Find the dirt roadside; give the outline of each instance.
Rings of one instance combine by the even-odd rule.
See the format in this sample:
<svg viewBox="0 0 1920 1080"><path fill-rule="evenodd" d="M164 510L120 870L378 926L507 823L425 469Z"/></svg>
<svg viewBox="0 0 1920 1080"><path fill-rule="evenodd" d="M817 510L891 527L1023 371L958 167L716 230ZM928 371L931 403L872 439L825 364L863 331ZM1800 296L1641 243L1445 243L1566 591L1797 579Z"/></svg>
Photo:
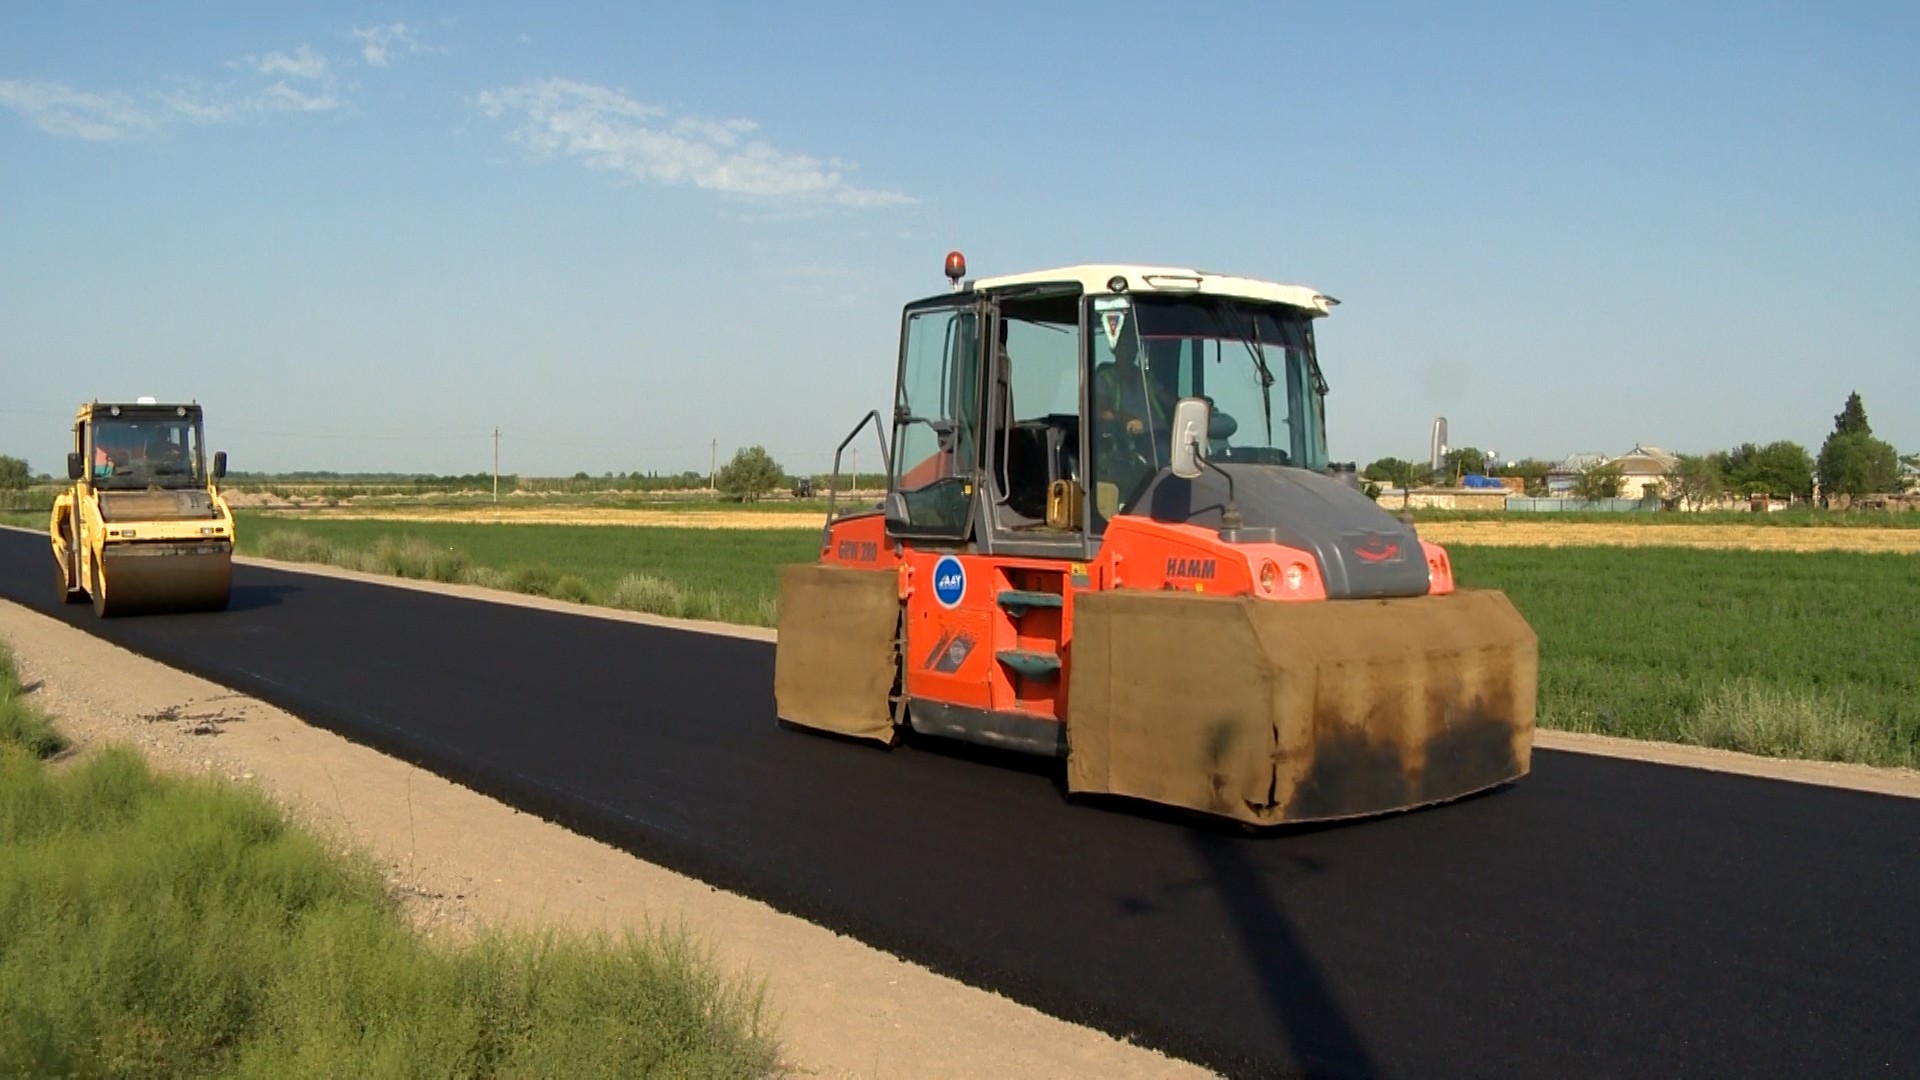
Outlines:
<svg viewBox="0 0 1920 1080"><path fill-rule="evenodd" d="M1920 799L1920 770L1831 762L1770 758L1727 750L1586 733L1536 729L1534 744L1537 749L1564 751L1820 786Z"/></svg>
<svg viewBox="0 0 1920 1080"><path fill-rule="evenodd" d="M166 770L217 775L258 785L322 832L373 853L417 920L431 932L457 934L480 924L610 928L681 924L713 948L726 969L763 977L793 1075L812 1077L1204 1077L1206 1071L940 976L846 937L650 864L307 724L272 706L151 661L10 602L0 601L0 635L13 653L23 685L77 745L76 754L110 742L133 746Z"/></svg>

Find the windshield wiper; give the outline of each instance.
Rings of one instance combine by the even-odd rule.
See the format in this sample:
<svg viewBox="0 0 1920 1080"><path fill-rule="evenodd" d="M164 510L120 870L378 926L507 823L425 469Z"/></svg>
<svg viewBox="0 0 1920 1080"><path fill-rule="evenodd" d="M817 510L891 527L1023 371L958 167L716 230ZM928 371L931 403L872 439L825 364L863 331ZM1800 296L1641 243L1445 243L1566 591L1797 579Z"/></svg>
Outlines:
<svg viewBox="0 0 1920 1080"><path fill-rule="evenodd" d="M1317 359L1317 350L1311 325L1301 326L1301 333L1304 345L1304 351L1314 383L1316 393L1324 398L1330 390Z"/></svg>
<svg viewBox="0 0 1920 1080"><path fill-rule="evenodd" d="M1264 359L1263 352L1259 344L1257 316L1250 316L1253 332L1251 338L1240 332L1237 326L1229 327L1221 312L1229 306L1224 301L1214 300L1208 304L1208 310L1222 336L1231 336L1247 349L1257 369L1262 389L1263 418L1267 446L1272 444L1271 388L1276 380Z"/></svg>

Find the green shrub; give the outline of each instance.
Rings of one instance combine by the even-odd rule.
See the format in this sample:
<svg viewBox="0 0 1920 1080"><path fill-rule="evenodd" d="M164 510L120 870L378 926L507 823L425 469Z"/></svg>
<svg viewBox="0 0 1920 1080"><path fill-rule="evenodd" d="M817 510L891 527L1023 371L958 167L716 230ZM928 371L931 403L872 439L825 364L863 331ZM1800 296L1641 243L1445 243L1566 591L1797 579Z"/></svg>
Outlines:
<svg viewBox="0 0 1920 1080"><path fill-rule="evenodd" d="M341 551L326 540L301 531L281 530L267 533L261 536L256 543L256 552L260 557L285 561L336 564L341 561Z"/></svg>
<svg viewBox="0 0 1920 1080"><path fill-rule="evenodd" d="M1890 741L1882 728L1853 709L1841 694L1808 688L1783 688L1748 679L1727 683L1707 697L1698 711L1679 722L1680 740L1698 745L1776 757L1892 765L1905 764L1904 757Z"/></svg>
<svg viewBox="0 0 1920 1080"><path fill-rule="evenodd" d="M549 596L557 583L559 575L546 566L520 566L508 571L509 588L513 591L538 596Z"/></svg>
<svg viewBox="0 0 1920 1080"><path fill-rule="evenodd" d="M370 859L330 855L317 837L295 827L260 793L219 782L159 777L133 751L112 747L55 774L17 743L0 743L0 1074L102 1076L602 1076L748 1077L773 1075L779 1062L761 987L722 975L710 955L681 934L652 931L618 936L483 932L468 946L428 942L413 932ZM18 687L0 658L0 686Z"/></svg>
<svg viewBox="0 0 1920 1080"><path fill-rule="evenodd" d="M469 561L464 553L455 548L437 546L418 536L407 535L398 538L387 536L378 539L366 557L365 568L372 572L413 579L449 583L462 581Z"/></svg>
<svg viewBox="0 0 1920 1080"><path fill-rule="evenodd" d="M673 581L647 574L627 574L614 587L609 596L609 605L627 610L670 617L683 617L689 606L689 597L685 589Z"/></svg>
<svg viewBox="0 0 1920 1080"><path fill-rule="evenodd" d="M0 745L16 746L35 759L49 757L65 749L68 743L37 710L30 706L13 668L11 658L4 646L0 646Z"/></svg>
<svg viewBox="0 0 1920 1080"><path fill-rule="evenodd" d="M504 571L492 567L482 566L469 566L466 571L463 580L464 584L505 591L511 591L512 585L511 575Z"/></svg>

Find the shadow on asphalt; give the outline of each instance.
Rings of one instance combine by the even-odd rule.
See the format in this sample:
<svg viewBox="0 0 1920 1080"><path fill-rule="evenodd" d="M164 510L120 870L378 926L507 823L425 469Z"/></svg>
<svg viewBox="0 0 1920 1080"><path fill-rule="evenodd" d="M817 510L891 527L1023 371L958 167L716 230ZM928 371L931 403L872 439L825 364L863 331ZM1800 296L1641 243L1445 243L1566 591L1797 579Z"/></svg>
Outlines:
<svg viewBox="0 0 1920 1080"><path fill-rule="evenodd" d="M296 595L304 591L299 585L237 585L231 588L227 611L249 611L280 605L290 596Z"/></svg>
<svg viewBox="0 0 1920 1080"><path fill-rule="evenodd" d="M1281 899L1245 855L1246 839L1195 831L1189 833L1189 844L1203 862L1258 977L1271 1017L1286 1033L1298 1070L1312 1076L1372 1077L1380 1074L1378 1067L1285 910Z"/></svg>

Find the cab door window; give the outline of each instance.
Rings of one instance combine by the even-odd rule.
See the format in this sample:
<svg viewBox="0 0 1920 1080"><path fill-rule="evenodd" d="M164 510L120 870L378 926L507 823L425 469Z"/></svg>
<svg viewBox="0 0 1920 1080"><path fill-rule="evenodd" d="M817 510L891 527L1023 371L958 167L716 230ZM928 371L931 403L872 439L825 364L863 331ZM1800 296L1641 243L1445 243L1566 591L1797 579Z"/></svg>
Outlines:
<svg viewBox="0 0 1920 1080"><path fill-rule="evenodd" d="M909 312L905 320L899 386L894 418L893 489L889 518L894 531L957 537L965 534L971 519L974 474L979 460L981 381L978 313L971 307L944 307Z"/></svg>
<svg viewBox="0 0 1920 1080"><path fill-rule="evenodd" d="M1063 497L1077 506L1083 477L1079 461L1082 351L1079 318L1078 293L1003 301L998 314L998 348L994 357L992 427L989 433L994 520L998 529L1036 538L1077 529L1078 514L1053 504Z"/></svg>

